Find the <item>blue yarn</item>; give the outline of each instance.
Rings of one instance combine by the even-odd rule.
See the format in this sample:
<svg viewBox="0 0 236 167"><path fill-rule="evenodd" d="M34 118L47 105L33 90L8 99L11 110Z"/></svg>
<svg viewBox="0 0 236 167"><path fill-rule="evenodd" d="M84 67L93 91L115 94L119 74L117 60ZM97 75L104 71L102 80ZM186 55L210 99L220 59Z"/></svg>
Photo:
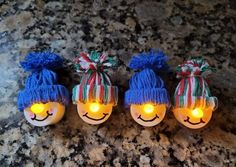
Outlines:
<svg viewBox="0 0 236 167"><path fill-rule="evenodd" d="M129 83L130 85L130 89L141 89L158 88L164 88L164 83L162 79L157 75L156 74L152 69L144 69L138 73L134 74L132 78L131 78Z"/></svg>
<svg viewBox="0 0 236 167"><path fill-rule="evenodd" d="M34 103L43 102L41 103L46 103L50 101L53 102L58 102L63 104L66 105L69 103L69 94L67 90L64 86L60 85L57 84L57 76L55 72L51 71L51 69L56 69L61 67L64 60L57 55L53 53L49 52L41 52L37 53L33 52L35 53L30 53L28 54L23 62L21 62L21 66L27 71L32 71L31 75L26 79L25 88L25 89L20 92L18 96L18 102L17 100L18 109L21 111L28 107Z"/></svg>
<svg viewBox="0 0 236 167"><path fill-rule="evenodd" d="M138 70L142 70L148 68L150 68L154 70L155 71L164 71L168 69L169 68L166 62L168 58L167 57L164 53L163 51L151 49L150 51L146 53L146 52L141 53L137 55L133 56L129 64L129 66L131 69Z"/></svg>
<svg viewBox="0 0 236 167"><path fill-rule="evenodd" d="M154 89L146 89L134 90L130 90L126 91L125 96L125 101L126 105L134 104L138 104L151 103L149 102L156 104L165 104L169 106L169 98L168 93L166 89L152 88Z"/></svg>
<svg viewBox="0 0 236 167"><path fill-rule="evenodd" d="M52 52L32 52L28 54L23 62L20 63L22 67L25 71L39 71L46 68L51 70L59 68L62 66L64 60L56 54Z"/></svg>
<svg viewBox="0 0 236 167"><path fill-rule="evenodd" d="M31 74L26 80L25 87L26 89L37 88L39 84L40 85L52 85L57 84L57 77L56 73L47 69L43 69L40 71L36 71Z"/></svg>
<svg viewBox="0 0 236 167"><path fill-rule="evenodd" d="M151 102L155 104L166 104L168 107L170 103L168 93L166 89L163 80L156 74L160 70L167 70L168 66L166 62L167 58L165 54L161 51L157 50L158 51L152 50L150 52L146 53L142 53L133 57L132 58L130 62L129 67L136 70L142 70L131 77L129 84L130 88L129 90L125 92L125 103L126 105L135 104L140 104L147 103Z"/></svg>
<svg viewBox="0 0 236 167"><path fill-rule="evenodd" d="M17 104L20 111L22 111L26 108L30 106L34 103L46 103L50 101L53 102L58 102L62 104L67 105L69 102L69 94L67 90L64 86L60 85L49 85L47 86L40 86L35 89L25 89L19 93L18 98Z"/></svg>

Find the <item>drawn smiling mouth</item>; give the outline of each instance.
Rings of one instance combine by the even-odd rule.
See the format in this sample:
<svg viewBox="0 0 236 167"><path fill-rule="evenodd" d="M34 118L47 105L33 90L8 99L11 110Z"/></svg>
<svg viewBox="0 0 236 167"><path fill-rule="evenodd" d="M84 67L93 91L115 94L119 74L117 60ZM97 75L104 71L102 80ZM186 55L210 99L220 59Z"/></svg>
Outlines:
<svg viewBox="0 0 236 167"><path fill-rule="evenodd" d="M33 118L30 119L38 121L43 121L47 119L48 117L53 115L51 112L50 114L48 110L46 113L47 113L47 116L44 118L40 120L36 118L36 114L35 113Z"/></svg>
<svg viewBox="0 0 236 167"><path fill-rule="evenodd" d="M183 121L186 122L187 122L191 124L192 125L197 125L201 123L205 123L205 121L203 121L201 117L200 122L194 123L190 121L190 117L187 116L187 119Z"/></svg>
<svg viewBox="0 0 236 167"><path fill-rule="evenodd" d="M103 114L104 116L103 117L98 119L94 118L88 116L88 112L83 115L83 116L87 117L87 118L95 121L99 121L104 119L107 115L108 115L110 114L104 113Z"/></svg>
<svg viewBox="0 0 236 167"><path fill-rule="evenodd" d="M142 119L140 114L139 117L136 119L140 119L145 122L151 122L155 120L157 118L159 118L157 114L156 114L154 118L147 120L143 119L143 117Z"/></svg>

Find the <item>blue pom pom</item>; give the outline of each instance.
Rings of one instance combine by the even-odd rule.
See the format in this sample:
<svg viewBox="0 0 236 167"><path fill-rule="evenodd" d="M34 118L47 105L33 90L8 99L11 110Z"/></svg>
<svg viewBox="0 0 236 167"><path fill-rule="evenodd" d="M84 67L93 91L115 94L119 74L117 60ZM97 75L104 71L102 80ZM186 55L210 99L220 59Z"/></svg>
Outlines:
<svg viewBox="0 0 236 167"><path fill-rule="evenodd" d="M23 68L27 71L39 71L45 68L48 69L56 69L61 67L63 63L63 59L61 57L54 53L50 52L32 52L28 54L23 62L20 63L22 67Z"/></svg>
<svg viewBox="0 0 236 167"><path fill-rule="evenodd" d="M134 56L131 60L129 66L131 68L135 70L139 70L138 69L142 70L147 68L151 69L150 68L156 71L157 70L163 70L168 69L168 66L166 62L167 60L167 56L164 54L165 53L159 50L156 50L152 49L152 50L146 53L144 52Z"/></svg>

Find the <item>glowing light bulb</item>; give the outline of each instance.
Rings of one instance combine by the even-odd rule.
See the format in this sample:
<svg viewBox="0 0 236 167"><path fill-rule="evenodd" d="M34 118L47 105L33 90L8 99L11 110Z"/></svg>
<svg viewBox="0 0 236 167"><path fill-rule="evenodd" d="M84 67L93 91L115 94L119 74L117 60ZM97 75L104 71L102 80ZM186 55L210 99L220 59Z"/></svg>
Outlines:
<svg viewBox="0 0 236 167"><path fill-rule="evenodd" d="M192 113L191 111L192 116L198 118L202 118L203 116L203 111L201 109L197 108L193 110L192 109Z"/></svg>
<svg viewBox="0 0 236 167"><path fill-rule="evenodd" d="M154 106L151 104L145 104L144 107L144 112L148 114L152 113L154 110Z"/></svg>
<svg viewBox="0 0 236 167"><path fill-rule="evenodd" d="M89 107L90 109L90 111L94 112L98 112L100 107L98 103L91 103Z"/></svg>
<svg viewBox="0 0 236 167"><path fill-rule="evenodd" d="M33 104L31 107L31 111L36 114L38 114L44 111L45 107L46 106L42 103L35 103L37 104Z"/></svg>

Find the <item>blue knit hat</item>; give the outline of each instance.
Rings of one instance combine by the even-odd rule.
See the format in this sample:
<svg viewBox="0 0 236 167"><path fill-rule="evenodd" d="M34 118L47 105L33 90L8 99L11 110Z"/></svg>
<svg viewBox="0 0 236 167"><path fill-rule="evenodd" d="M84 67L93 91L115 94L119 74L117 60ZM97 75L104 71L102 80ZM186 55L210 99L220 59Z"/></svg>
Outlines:
<svg viewBox="0 0 236 167"><path fill-rule="evenodd" d="M169 96L166 89L163 80L156 74L160 71L167 70L168 66L166 62L167 58L165 54L161 51L157 50L151 50L150 52L146 53L142 53L137 55L133 57L132 58L129 65L130 68L136 70L140 70L138 73L134 74L130 80L129 85L130 83L130 89L125 92L125 103L126 105L137 104L152 103L157 104L166 104L168 107L170 103L169 100Z"/></svg>
<svg viewBox="0 0 236 167"><path fill-rule="evenodd" d="M57 76L55 72L51 71L52 70L56 69L61 67L63 63L63 59L58 56L57 54L50 52L32 52L27 55L24 61L20 63L22 67L25 71L31 71L31 75L26 79L25 88L25 89L19 92L17 105L18 103L18 109L21 111L30 106L34 103L46 103L50 101L53 102L58 102L67 105L69 101L69 95L67 90L64 86L60 85L57 84Z"/></svg>

